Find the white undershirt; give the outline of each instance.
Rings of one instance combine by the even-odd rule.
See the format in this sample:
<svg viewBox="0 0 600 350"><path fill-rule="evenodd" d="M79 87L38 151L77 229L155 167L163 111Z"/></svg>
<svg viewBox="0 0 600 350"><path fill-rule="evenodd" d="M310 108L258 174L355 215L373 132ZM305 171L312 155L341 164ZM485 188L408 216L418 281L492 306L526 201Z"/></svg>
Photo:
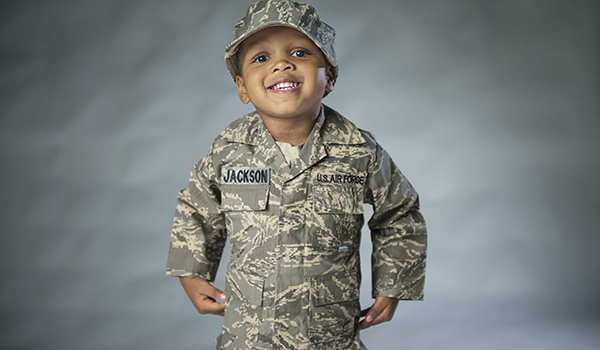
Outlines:
<svg viewBox="0 0 600 350"><path fill-rule="evenodd" d="M276 142L283 154L288 164L288 165L292 163L298 157L303 144L297 146L293 146L289 143L276 141Z"/></svg>

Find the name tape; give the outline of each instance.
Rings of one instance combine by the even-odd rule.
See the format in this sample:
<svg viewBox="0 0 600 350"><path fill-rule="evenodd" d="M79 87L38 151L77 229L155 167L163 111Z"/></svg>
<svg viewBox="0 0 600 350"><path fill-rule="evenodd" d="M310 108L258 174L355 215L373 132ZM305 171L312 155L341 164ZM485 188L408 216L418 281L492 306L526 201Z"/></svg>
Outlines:
<svg viewBox="0 0 600 350"><path fill-rule="evenodd" d="M351 184L364 184L365 178L364 176L357 176L346 174L317 174L316 179L317 183L331 183L342 184L346 183Z"/></svg>
<svg viewBox="0 0 600 350"><path fill-rule="evenodd" d="M270 176L269 168L247 167L223 167L221 170L221 184L229 184L252 185L260 185L269 184L269 174Z"/></svg>

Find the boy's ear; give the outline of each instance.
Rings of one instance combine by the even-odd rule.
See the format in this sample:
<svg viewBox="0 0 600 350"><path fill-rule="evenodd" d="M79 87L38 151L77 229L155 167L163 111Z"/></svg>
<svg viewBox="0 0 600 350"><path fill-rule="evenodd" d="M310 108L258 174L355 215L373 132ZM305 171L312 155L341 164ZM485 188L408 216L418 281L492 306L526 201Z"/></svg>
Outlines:
<svg viewBox="0 0 600 350"><path fill-rule="evenodd" d="M327 85L326 83L325 89L326 93L328 93L332 92L335 84L336 80L334 77L334 70L332 65L331 64L327 64L326 71Z"/></svg>
<svg viewBox="0 0 600 350"><path fill-rule="evenodd" d="M245 104L247 104L251 101L247 93L244 82L243 78L239 75L237 75L235 80L240 100Z"/></svg>

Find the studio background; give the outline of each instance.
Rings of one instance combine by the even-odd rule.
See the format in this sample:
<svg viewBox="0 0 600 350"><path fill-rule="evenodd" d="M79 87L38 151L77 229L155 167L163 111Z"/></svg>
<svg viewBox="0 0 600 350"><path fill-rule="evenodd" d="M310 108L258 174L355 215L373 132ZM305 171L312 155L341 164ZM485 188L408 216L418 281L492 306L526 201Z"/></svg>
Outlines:
<svg viewBox="0 0 600 350"><path fill-rule="evenodd" d="M365 129L372 131L420 193L423 212L429 226L429 245L425 302L401 302L393 321L364 331L361 336L369 349L600 349L600 229L600 70L600 2L579 0L485 1L461 0L387 1L313 0L320 17L337 30L335 47L341 71L334 92L323 101ZM213 349L222 321L218 316L199 316L176 279L164 276L177 191L186 187L190 168L207 153L210 143L227 124L253 109L241 103L223 60L224 48L231 40L233 27L252 1L183 1L101 0L0 1L0 324L0 349ZM363 229L363 307L370 306L369 232ZM225 267L222 262L216 286L224 288Z"/></svg>

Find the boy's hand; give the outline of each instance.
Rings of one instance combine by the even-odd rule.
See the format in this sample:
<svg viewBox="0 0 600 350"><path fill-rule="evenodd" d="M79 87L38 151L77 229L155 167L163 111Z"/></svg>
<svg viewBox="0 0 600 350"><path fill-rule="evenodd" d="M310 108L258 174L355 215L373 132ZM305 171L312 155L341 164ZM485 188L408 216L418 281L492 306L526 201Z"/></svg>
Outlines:
<svg viewBox="0 0 600 350"><path fill-rule="evenodd" d="M212 286L209 282L202 278L198 277L190 278L192 277L180 277L180 281L186 293L199 313L202 314L211 314L224 316L225 304L217 302L217 300L225 300L225 296L223 292Z"/></svg>
<svg viewBox="0 0 600 350"><path fill-rule="evenodd" d="M369 308L361 311L361 317L366 317L359 324L361 331L370 327L381 323L390 321L392 319L400 299L380 296L377 296L373 305Z"/></svg>

